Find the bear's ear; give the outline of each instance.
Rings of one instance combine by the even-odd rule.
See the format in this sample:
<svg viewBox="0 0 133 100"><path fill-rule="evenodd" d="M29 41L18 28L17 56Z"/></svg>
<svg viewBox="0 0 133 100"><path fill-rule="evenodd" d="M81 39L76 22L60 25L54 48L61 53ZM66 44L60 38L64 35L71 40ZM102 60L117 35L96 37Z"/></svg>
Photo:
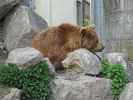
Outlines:
<svg viewBox="0 0 133 100"><path fill-rule="evenodd" d="M83 27L81 29L81 34L88 34L92 31L95 31L95 27L96 28L94 24L89 26Z"/></svg>
<svg viewBox="0 0 133 100"><path fill-rule="evenodd" d="M86 27L82 28L80 33L82 37L86 37L90 39L93 38L95 38L97 36L96 33L95 29L91 27Z"/></svg>
<svg viewBox="0 0 133 100"><path fill-rule="evenodd" d="M89 33L90 28L88 27L82 27L80 33L83 37L86 36L90 35L90 31Z"/></svg>
<svg viewBox="0 0 133 100"><path fill-rule="evenodd" d="M89 28L95 30L96 26L93 24L89 26Z"/></svg>
<svg viewBox="0 0 133 100"><path fill-rule="evenodd" d="M81 28L81 32L80 32L83 37L84 35L88 33L87 32L86 28Z"/></svg>
<svg viewBox="0 0 133 100"><path fill-rule="evenodd" d="M89 26L82 27L81 30L89 30L87 31L91 30L95 30L96 26L93 24Z"/></svg>

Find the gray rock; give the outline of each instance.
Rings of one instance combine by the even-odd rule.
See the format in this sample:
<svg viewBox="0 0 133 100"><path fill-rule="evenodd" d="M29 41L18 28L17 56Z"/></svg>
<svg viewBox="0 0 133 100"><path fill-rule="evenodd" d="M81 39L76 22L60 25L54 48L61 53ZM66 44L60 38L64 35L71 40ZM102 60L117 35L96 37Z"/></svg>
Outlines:
<svg viewBox="0 0 133 100"><path fill-rule="evenodd" d="M126 70L128 77L129 81L132 82L133 82L133 76L132 78L133 74L133 64L130 62L128 62L127 72Z"/></svg>
<svg viewBox="0 0 133 100"><path fill-rule="evenodd" d="M21 92L21 90L14 88L13 87L10 91L10 93L5 96L3 96L5 97L0 100L20 100Z"/></svg>
<svg viewBox="0 0 133 100"><path fill-rule="evenodd" d="M127 85L123 92L121 93L120 98L119 100L132 100L133 98L133 83L131 83L127 84Z"/></svg>
<svg viewBox="0 0 133 100"><path fill-rule="evenodd" d="M21 4L22 4L30 8L31 9L35 9L36 8L35 4L35 0L29 0L29 2L26 1L28 0L21 0Z"/></svg>
<svg viewBox="0 0 133 100"><path fill-rule="evenodd" d="M21 68L25 68L25 66L32 65L32 64L36 64L41 61L42 61L43 57L43 56L39 51L35 49L30 47L25 47L27 48L19 48L14 50L10 52L6 61L6 63L16 64L22 66Z"/></svg>
<svg viewBox="0 0 133 100"><path fill-rule="evenodd" d="M21 91L20 90L15 88L11 88L0 85L0 100L20 100L20 95ZM8 97L10 98L7 98Z"/></svg>
<svg viewBox="0 0 133 100"><path fill-rule="evenodd" d="M57 100L112 100L111 91L110 93L111 89L111 81L107 79L97 78L85 76L80 75L82 76L79 76L78 78L70 80L63 79L62 76L60 79L59 77L56 79L54 81L53 91L54 99Z"/></svg>
<svg viewBox="0 0 133 100"><path fill-rule="evenodd" d="M4 85L0 85L0 100L10 93L11 88L3 86Z"/></svg>
<svg viewBox="0 0 133 100"><path fill-rule="evenodd" d="M4 41L4 37L3 26L3 22L0 22L0 42L3 42Z"/></svg>
<svg viewBox="0 0 133 100"><path fill-rule="evenodd" d="M54 65L50 62L49 58L44 58L43 60L47 62L50 74L55 75L57 75L57 73L56 73Z"/></svg>
<svg viewBox="0 0 133 100"><path fill-rule="evenodd" d="M114 64L122 64L124 67L124 69L128 69L127 68L128 63L127 65L128 57L126 54L117 52L112 52L114 53L110 53L106 54L106 58L108 59L109 63Z"/></svg>
<svg viewBox="0 0 133 100"><path fill-rule="evenodd" d="M107 60L108 58L109 63L114 64L119 64L123 65L124 68L126 73L128 76L129 81L133 81L133 76L132 78L133 74L133 70L131 66L132 65L128 63L128 56L126 54L122 53L115 52L113 53L108 53L106 56Z"/></svg>
<svg viewBox="0 0 133 100"><path fill-rule="evenodd" d="M20 0L0 0L0 20L7 15L8 12L16 5L20 3Z"/></svg>
<svg viewBox="0 0 133 100"><path fill-rule="evenodd" d="M132 71L133 69L133 62L132 61L128 61L129 65L129 66L131 69Z"/></svg>
<svg viewBox="0 0 133 100"><path fill-rule="evenodd" d="M0 22L0 64L3 63L1 64L5 63L5 61L7 57L8 54L6 49L4 45L4 37L3 26L3 22Z"/></svg>
<svg viewBox="0 0 133 100"><path fill-rule="evenodd" d="M27 7L20 5L22 6L18 6L7 16L9 17L6 17L4 24L4 31L6 35L5 44L8 51L10 51L16 48L21 48L29 46L31 46L31 41L34 35L48 27L48 26L45 20L38 15L33 11Z"/></svg>
<svg viewBox="0 0 133 100"><path fill-rule="evenodd" d="M81 49L76 50L68 54L66 58L62 63L66 69L67 67L68 71L69 69L73 71L80 72L82 73L95 75L99 74L99 73L101 69L101 65L99 59L96 57L98 56L96 56L86 49L81 48Z"/></svg>

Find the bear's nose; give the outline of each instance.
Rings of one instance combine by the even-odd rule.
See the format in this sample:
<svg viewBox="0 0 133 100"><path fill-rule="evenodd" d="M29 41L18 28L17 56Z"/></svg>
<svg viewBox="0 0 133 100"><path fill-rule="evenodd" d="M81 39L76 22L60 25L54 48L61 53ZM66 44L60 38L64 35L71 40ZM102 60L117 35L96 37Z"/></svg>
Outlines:
<svg viewBox="0 0 133 100"><path fill-rule="evenodd" d="M95 51L96 52L102 52L103 51L105 47L101 44Z"/></svg>
<svg viewBox="0 0 133 100"><path fill-rule="evenodd" d="M104 50L105 46L103 45L102 44L101 51Z"/></svg>

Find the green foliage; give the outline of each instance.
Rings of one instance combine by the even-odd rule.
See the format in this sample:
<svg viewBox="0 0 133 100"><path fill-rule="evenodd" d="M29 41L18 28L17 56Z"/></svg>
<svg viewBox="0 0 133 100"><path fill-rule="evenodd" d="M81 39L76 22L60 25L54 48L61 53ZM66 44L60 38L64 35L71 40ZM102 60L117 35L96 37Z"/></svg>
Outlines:
<svg viewBox="0 0 133 100"><path fill-rule="evenodd" d="M18 66L14 65L0 65L0 83L4 85L10 86L11 87L15 87L21 89L22 89L22 91L21 100L49 100L51 96L52 93L51 88L52 79L54 78L53 76L49 74L48 65L47 66L46 62L40 62L40 63L33 66L29 66L27 69L21 70L20 70Z"/></svg>
<svg viewBox="0 0 133 100"><path fill-rule="evenodd" d="M17 87L19 83L19 77L20 79L19 75L20 77L21 72L16 65L10 64L8 65L0 65L0 84L1 84L11 87Z"/></svg>
<svg viewBox="0 0 133 100"><path fill-rule="evenodd" d="M101 72L101 76L105 78L109 78L110 79L111 74L110 76L111 72L111 70L110 65L107 59L103 59L101 62L102 68Z"/></svg>
<svg viewBox="0 0 133 100"><path fill-rule="evenodd" d="M127 76L122 65L118 64L112 64L114 65L109 64L109 62L105 59L101 61L102 65L102 69L101 74L102 77L108 78L112 80L112 90L113 100L118 100L119 98L119 96L126 84L127 84L128 80Z"/></svg>
<svg viewBox="0 0 133 100"><path fill-rule="evenodd" d="M83 25L84 26L90 26L91 25L90 20L86 18L85 20L84 18Z"/></svg>
<svg viewBox="0 0 133 100"><path fill-rule="evenodd" d="M112 67L111 74L112 72L111 76L112 82L112 94L114 98L114 100L118 100L120 98L118 98L123 89L127 83L128 81L128 79L125 73L123 66L119 64L116 64L112 65Z"/></svg>

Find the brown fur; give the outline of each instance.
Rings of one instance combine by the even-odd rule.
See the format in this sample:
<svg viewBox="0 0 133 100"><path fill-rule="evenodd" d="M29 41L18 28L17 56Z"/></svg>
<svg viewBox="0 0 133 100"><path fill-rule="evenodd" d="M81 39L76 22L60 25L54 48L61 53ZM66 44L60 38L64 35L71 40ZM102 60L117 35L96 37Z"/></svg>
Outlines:
<svg viewBox="0 0 133 100"><path fill-rule="evenodd" d="M66 23L64 23L59 26L55 27L53 27L49 28L46 32L43 32L36 35L33 39L32 43L32 47L37 49L45 55L43 56L50 58L50 60L55 66L56 70L61 69L63 69L61 62L66 56L67 53L77 49L80 48L85 48L89 50L93 50L93 51L101 49L102 46L101 45L99 42L97 35L94 29L95 28L90 27L86 27L81 29L82 28Z"/></svg>

